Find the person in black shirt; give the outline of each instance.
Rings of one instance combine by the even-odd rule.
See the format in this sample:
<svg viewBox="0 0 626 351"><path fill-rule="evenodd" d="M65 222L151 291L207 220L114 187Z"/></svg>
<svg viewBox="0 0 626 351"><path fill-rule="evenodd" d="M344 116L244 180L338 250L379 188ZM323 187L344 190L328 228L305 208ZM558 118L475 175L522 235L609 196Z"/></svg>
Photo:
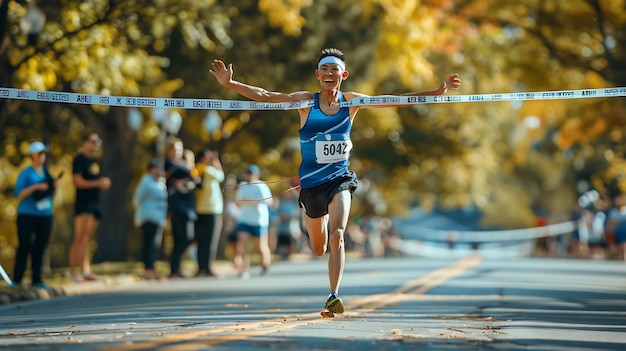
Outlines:
<svg viewBox="0 0 626 351"><path fill-rule="evenodd" d="M75 157L73 163L73 183L76 188L76 196L74 210L74 240L70 250L69 265L69 278L74 281L91 280L97 279L90 270L90 259L88 253L88 245L95 228L97 221L100 217L99 197L100 191L109 189L111 182L110 178L102 176L99 164L95 157L96 153L101 145L101 141L97 133L89 133L83 139L83 152Z"/></svg>
<svg viewBox="0 0 626 351"><path fill-rule="evenodd" d="M173 138L168 142L167 151L167 156L164 167L166 180L166 184L168 191L168 208L170 216L173 240L173 247L170 256L170 261L171 269L170 278L184 277L180 271L181 258L194 238L193 222L197 219L194 190L199 182L199 178L192 175L192 168L189 163L183 157L184 150L182 141L177 138Z"/></svg>

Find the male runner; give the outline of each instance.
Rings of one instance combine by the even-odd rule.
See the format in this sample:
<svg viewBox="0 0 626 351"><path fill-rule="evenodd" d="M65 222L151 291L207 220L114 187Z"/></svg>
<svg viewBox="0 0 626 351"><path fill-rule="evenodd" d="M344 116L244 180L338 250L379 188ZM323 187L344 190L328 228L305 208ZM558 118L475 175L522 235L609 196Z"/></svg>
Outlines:
<svg viewBox="0 0 626 351"><path fill-rule="evenodd" d="M344 307L338 293L345 262L344 235L348 220L351 203L351 194L357 187L358 181L354 172L348 169L351 148L350 133L353 121L359 109L384 106L365 106L341 107L342 102L369 96L354 92L341 93L340 89L342 82L348 78L344 54L337 49L329 48L323 50L319 58L315 75L320 85L320 91L313 93L306 91L288 93L272 92L233 80L233 66L220 60L214 60L210 72L221 85L255 101L276 103L314 100L314 106L299 109L300 121L300 137L302 161L299 171L301 190L299 202L305 213L305 220L313 251L318 256L323 256L330 241L329 273L330 291L325 307L330 313L344 313ZM450 88L459 89L460 80L457 74L452 74L435 90L402 94L415 96L440 95L445 94Z"/></svg>

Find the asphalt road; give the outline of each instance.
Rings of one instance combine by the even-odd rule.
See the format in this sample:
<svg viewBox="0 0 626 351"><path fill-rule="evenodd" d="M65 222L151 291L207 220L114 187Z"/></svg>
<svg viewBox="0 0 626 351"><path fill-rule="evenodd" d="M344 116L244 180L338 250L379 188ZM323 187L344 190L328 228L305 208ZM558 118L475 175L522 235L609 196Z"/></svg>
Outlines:
<svg viewBox="0 0 626 351"><path fill-rule="evenodd" d="M346 305L346 313L333 319L323 319L319 314L328 293L325 258L303 263L279 262L273 266L269 276L261 277L254 269L250 280L242 280L234 276L218 280L207 278L138 283L99 293L12 304L0 306L0 350L361 350L626 350L626 266L625 262L521 258L507 259L468 258L459 259L431 259L409 258L348 260L340 294Z"/></svg>

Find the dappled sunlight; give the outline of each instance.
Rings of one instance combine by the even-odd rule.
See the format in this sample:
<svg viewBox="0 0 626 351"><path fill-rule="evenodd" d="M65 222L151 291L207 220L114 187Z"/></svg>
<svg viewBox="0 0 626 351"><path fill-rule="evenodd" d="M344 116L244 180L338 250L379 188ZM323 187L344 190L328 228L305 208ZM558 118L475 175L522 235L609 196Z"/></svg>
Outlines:
<svg viewBox="0 0 626 351"><path fill-rule="evenodd" d="M539 9L536 1L418 1L269 1L232 3L192 0L182 2L166 0L144 4L92 0L63 2L38 1L46 16L46 23L33 46L18 24L27 11L24 2L8 1L7 47L0 54L7 61L0 73L3 85L18 88L123 96L206 98L232 100L241 98L217 85L206 70L215 57L233 64L235 79L273 91L287 92L319 89L313 76L320 48L334 45L346 53L348 76L341 89L377 95L436 89L450 73L460 73L462 88L448 95L603 88L626 85L622 62L625 50L622 29L626 23L623 1L600 3L597 8L584 1L542 4ZM560 218L571 209L578 184L591 184L607 196L625 188L624 99L600 99L437 104L421 104L360 112L353 129L352 165L374 196L355 194L354 215L367 215L376 208L382 216L407 213L413 205L428 209L476 207L484 214L484 225L512 228L528 225L541 208ZM11 193L17 172L27 164L23 147L35 139L45 139L53 146L49 164L55 173L64 168L69 175L70 157L78 150L82 133L93 129L107 133L104 154L109 173L115 174L112 188L116 194L130 194L148 160L154 157L160 129L149 107L140 108L141 122L135 131L127 121L128 112L107 106L38 103L1 100L0 127L3 142L0 146L0 201L5 204L0 221L0 236L12 244L16 202ZM176 110L184 120L180 135L191 150L206 146L219 150L227 173L236 178L244 164L255 162L267 170L267 179L283 179L296 175L299 162L298 147L289 143L300 128L296 111L221 111L214 131L205 126L207 110ZM54 231L61 242L71 236L72 185L66 179L55 207L59 217ZM117 215L101 224L110 237L113 224L130 222L132 207L107 204ZM65 265L64 243L57 243L53 264ZM132 225L122 225L132 248L138 238ZM137 258L138 253L132 250L121 256Z"/></svg>

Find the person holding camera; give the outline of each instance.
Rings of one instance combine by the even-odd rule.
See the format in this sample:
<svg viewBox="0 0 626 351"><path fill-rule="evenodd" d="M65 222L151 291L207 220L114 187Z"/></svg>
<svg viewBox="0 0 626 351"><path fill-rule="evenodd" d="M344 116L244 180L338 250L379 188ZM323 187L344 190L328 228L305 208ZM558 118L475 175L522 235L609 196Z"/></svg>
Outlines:
<svg viewBox="0 0 626 351"><path fill-rule="evenodd" d="M197 244L197 253L198 271L195 276L201 277L206 276L213 277L217 277L218 275L213 266L216 259L218 246L223 225L223 220L222 216L224 207L224 201L220 184L225 180L225 175L217 151L207 149L203 149L196 153L197 157L195 168L197 174L202 181L196 189L196 209L198 216L195 226L195 236Z"/></svg>

